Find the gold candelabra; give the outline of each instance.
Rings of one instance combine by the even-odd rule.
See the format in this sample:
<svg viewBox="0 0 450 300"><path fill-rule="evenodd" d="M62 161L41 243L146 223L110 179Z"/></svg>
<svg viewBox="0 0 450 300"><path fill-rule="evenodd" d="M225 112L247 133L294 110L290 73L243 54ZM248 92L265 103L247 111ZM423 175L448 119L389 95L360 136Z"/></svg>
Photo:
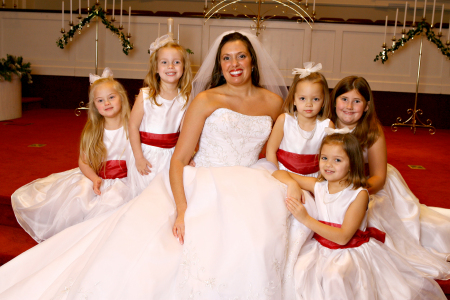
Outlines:
<svg viewBox="0 0 450 300"><path fill-rule="evenodd" d="M418 109L417 106L419 86L422 53L424 32L422 32L421 35L419 51L418 67L416 85L415 99L414 104L414 108L407 109L407 113L411 115L406 121L402 122L402 118L400 117L397 118L397 122L392 124L391 128L394 133L398 130L398 126L410 127L414 134L416 133L416 128L428 128L430 134L433 135L437 132L434 126L432 126L432 121L429 119L427 119L426 124L419 119L419 115L422 115L423 113L422 109ZM442 35L442 31L438 33L439 39ZM447 47L450 43L448 40L446 43ZM427 20L423 17L422 22L424 22ZM402 34L403 38L405 33L403 29ZM386 50L384 42L383 44L384 51ZM433 25L431 25L431 29L433 29ZM415 27L416 23L412 25ZM395 35L393 39L395 39Z"/></svg>
<svg viewBox="0 0 450 300"><path fill-rule="evenodd" d="M302 1L284 0L255 0L257 7L257 12L253 11L251 8L244 4L240 3L243 0L218 0L218 4L215 4L215 0L211 0L211 8L208 9L207 2L205 2L204 13L205 23L213 16L220 18L220 11L225 12L228 6L234 5L233 10L237 11L237 4L241 4L245 8L251 11L251 13L254 15L250 16L244 13L245 16L255 22L250 27L251 29L256 31L256 37L260 34L262 30L265 30L266 26L264 25L265 21L277 16L276 14L268 15L269 12L279 8L286 8L291 14L300 18L296 21L301 22L305 21L312 29L311 23L314 23L316 13L314 9L311 17L306 10L308 10L308 3L304 4L305 10L302 6ZM262 12L262 6L266 2L271 2L276 6ZM282 11L284 15L290 14Z"/></svg>

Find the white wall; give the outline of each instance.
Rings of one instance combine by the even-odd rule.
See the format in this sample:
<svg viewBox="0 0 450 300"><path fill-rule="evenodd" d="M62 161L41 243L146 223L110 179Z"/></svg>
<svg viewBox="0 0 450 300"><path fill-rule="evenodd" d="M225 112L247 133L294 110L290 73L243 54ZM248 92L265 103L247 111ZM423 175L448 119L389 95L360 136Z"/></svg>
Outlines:
<svg viewBox="0 0 450 300"><path fill-rule="evenodd" d="M301 67L303 62L310 61L321 62L324 67L323 72L332 88L342 78L349 75L364 76L370 83L373 89L381 91L415 92L420 41L418 37L411 41L402 49L396 52L385 65L372 61L380 51L384 33L384 26L316 23L312 30L305 24L282 21L268 21L266 30L260 35L260 39L283 73L287 86L292 82L291 68ZM0 57L4 57L8 54L23 56L25 60L32 62L33 74L46 75L85 76L94 71L95 51L95 24L91 24L90 28L84 28L81 35L77 34L64 50L56 47L56 41L61 35L61 15L54 13L41 13L13 11L0 11ZM99 66L101 70L106 66L112 68L116 77L142 79L146 76L148 65L148 49L150 44L157 36L159 22L161 26L161 34L167 32L166 17L145 17L133 16L131 22L132 41L135 47L128 56L123 54L119 39L100 23L99 30ZM180 43L194 52L191 57L194 72L198 69L211 44L218 35L225 31L235 29L246 29L253 23L249 20L237 19L211 19L204 25L204 19L188 18L176 18L175 23L175 30L180 23ZM450 94L450 62L440 53L435 45L424 39L419 93ZM447 34L447 30L443 30L444 38ZM393 26L387 29L392 32Z"/></svg>

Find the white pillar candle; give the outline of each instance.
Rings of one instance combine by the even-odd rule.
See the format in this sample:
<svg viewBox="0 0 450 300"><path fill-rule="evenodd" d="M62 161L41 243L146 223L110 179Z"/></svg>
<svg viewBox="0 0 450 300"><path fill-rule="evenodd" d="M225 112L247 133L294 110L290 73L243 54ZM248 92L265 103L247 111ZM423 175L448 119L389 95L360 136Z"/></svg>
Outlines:
<svg viewBox="0 0 450 300"><path fill-rule="evenodd" d="M180 24L178 24L177 29L177 42L179 45L180 41Z"/></svg>
<svg viewBox="0 0 450 300"><path fill-rule="evenodd" d="M112 19L114 19L115 14L114 9L115 11L115 0L113 0L112 15Z"/></svg>
<svg viewBox="0 0 450 300"><path fill-rule="evenodd" d="M384 43L386 43L386 39L387 29L388 20L388 16L386 16L385 26L384 39Z"/></svg>
<svg viewBox="0 0 450 300"><path fill-rule="evenodd" d="M205 7L207 7L207 0L205 0Z"/></svg>
<svg viewBox="0 0 450 300"><path fill-rule="evenodd" d="M128 27L128 35L130 35L130 31L131 19L131 5L129 8L129 12Z"/></svg>
<svg viewBox="0 0 450 300"><path fill-rule="evenodd" d="M306 7L308 4L308 0L306 0L305 5Z"/></svg>
<svg viewBox="0 0 450 300"><path fill-rule="evenodd" d="M413 19L413 24L415 24L416 11L417 5L417 0L415 0L414 8Z"/></svg>
<svg viewBox="0 0 450 300"><path fill-rule="evenodd" d="M156 37L160 37L160 23L158 23L158 36Z"/></svg>
<svg viewBox="0 0 450 300"><path fill-rule="evenodd" d="M79 15L81 15L81 0L79 0Z"/></svg>
<svg viewBox="0 0 450 300"><path fill-rule="evenodd" d="M120 13L120 27L122 27L122 16L123 4L123 0L121 0Z"/></svg>
<svg viewBox="0 0 450 300"><path fill-rule="evenodd" d="M72 0L70 0L70 22L73 23L72 10Z"/></svg>
<svg viewBox="0 0 450 300"><path fill-rule="evenodd" d="M424 4L423 19L425 19L426 15L426 8L427 0L425 0Z"/></svg>
<svg viewBox="0 0 450 300"><path fill-rule="evenodd" d="M167 21L168 30L168 34L173 38L173 28L174 20L172 18L168 18Z"/></svg>
<svg viewBox="0 0 450 300"><path fill-rule="evenodd" d="M398 16L398 9L397 7L396 14L395 22L393 36L396 36L396 31Z"/></svg>
<svg viewBox="0 0 450 300"><path fill-rule="evenodd" d="M436 0L434 0L433 6L432 19L431 23L434 27L434 20L435 10Z"/></svg>
<svg viewBox="0 0 450 300"><path fill-rule="evenodd" d="M403 24L403 32L405 29L406 23L407 9L408 2L406 2L405 5L404 21Z"/></svg>
<svg viewBox="0 0 450 300"><path fill-rule="evenodd" d="M440 23L440 28L439 32L442 32L442 27L444 12L444 3L442 6L441 16ZM449 30L450 32L450 27Z"/></svg>
<svg viewBox="0 0 450 300"><path fill-rule="evenodd" d="M64 28L64 1L62 1L62 27L60 28ZM4 4L4 1L3 2Z"/></svg>
<svg viewBox="0 0 450 300"><path fill-rule="evenodd" d="M89 0L87 0L87 6L90 10Z"/></svg>
<svg viewBox="0 0 450 300"><path fill-rule="evenodd" d="M104 9L105 13L107 10L107 0L105 0L105 4Z"/></svg>
<svg viewBox="0 0 450 300"><path fill-rule="evenodd" d="M449 26L447 40L448 42L450 39L450 19L449 21Z"/></svg>
<svg viewBox="0 0 450 300"><path fill-rule="evenodd" d="M313 2L313 12L315 12L315 0Z"/></svg>

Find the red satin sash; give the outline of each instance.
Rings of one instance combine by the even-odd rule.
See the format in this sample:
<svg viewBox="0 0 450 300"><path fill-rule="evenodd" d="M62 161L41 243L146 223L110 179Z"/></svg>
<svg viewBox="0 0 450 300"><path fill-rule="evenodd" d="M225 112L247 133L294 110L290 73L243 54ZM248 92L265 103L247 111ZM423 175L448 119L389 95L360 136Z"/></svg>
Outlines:
<svg viewBox="0 0 450 300"><path fill-rule="evenodd" d="M143 143L147 145L153 146L161 148L172 148L176 145L180 132L168 134L155 134L147 132L144 132L140 131L141 144L142 143Z"/></svg>
<svg viewBox="0 0 450 300"><path fill-rule="evenodd" d="M98 175L103 179L114 179L127 177L127 168L126 161L124 160L110 160L105 163L105 164L100 170Z"/></svg>
<svg viewBox="0 0 450 300"><path fill-rule="evenodd" d="M330 249L337 249L356 248L369 241L371 237L383 243L385 242L385 233L373 227L368 227L365 232L358 229L354 235L346 245L340 245L329 240L321 236L314 232L313 238L317 240L321 245ZM340 228L342 224L337 224L324 221L318 221L320 222L333 227Z"/></svg>
<svg viewBox="0 0 450 300"><path fill-rule="evenodd" d="M298 154L290 152L285 151L279 148L276 154L278 161L282 163L286 168L293 172L300 174L309 174L314 173L319 171L319 164L318 155L314 154Z"/></svg>

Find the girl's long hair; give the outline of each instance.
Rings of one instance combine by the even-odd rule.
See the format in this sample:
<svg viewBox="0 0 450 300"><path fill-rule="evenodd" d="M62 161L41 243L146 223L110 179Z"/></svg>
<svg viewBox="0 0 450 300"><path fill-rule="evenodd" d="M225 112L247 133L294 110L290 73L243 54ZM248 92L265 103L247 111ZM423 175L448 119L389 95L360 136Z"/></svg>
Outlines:
<svg viewBox="0 0 450 300"><path fill-rule="evenodd" d="M367 181L365 174L365 168L363 153L362 148L357 138L353 134L350 133L346 134L335 134L329 135L324 138L320 147L320 154L324 145L340 145L348 156L350 164L349 168L349 172L345 182L348 185L353 184L353 189L357 189L360 187L366 187ZM320 181L326 180L325 179L322 174L319 174L318 179Z"/></svg>
<svg viewBox="0 0 450 300"><path fill-rule="evenodd" d="M105 119L98 111L95 105L94 93L96 88L102 84L112 84L114 89L118 93L121 100L121 112L120 112L123 129L127 134L127 140L128 138L128 121L130 114L130 108L127 93L122 85L111 77L97 79L89 88L88 119L81 134L80 145L80 157L83 162L88 165L98 174L107 159L107 151L103 141L103 137L105 125Z"/></svg>
<svg viewBox="0 0 450 300"><path fill-rule="evenodd" d="M354 90L358 91L367 103L368 109L361 117L352 133L357 137L363 149L370 148L377 140L382 133L381 123L377 117L372 92L368 83L363 77L353 76L349 76L339 81L333 90L331 96L332 105L331 116L332 114L331 120L337 125L338 118L336 112L336 102L338 97L343 94Z"/></svg>
<svg viewBox="0 0 450 300"><path fill-rule="evenodd" d="M296 110L295 105L295 95L298 83L303 81L307 81L313 83L318 83L322 85L324 99L322 108L317 117L321 121L331 117L331 105L330 101L329 90L327 82L325 78L320 72L314 72L307 76L301 79L299 74L295 75L293 82L290 88L286 99L282 106L282 110L287 113L293 116Z"/></svg>
<svg viewBox="0 0 450 300"><path fill-rule="evenodd" d="M168 48L172 48L177 50L181 55L183 59L183 74L179 80L177 87L180 91L181 96L185 99L185 102L183 108L185 108L188 102L192 87L192 81L193 77L192 74L190 61L188 55L186 51L183 47L178 44L173 42L170 42L165 45L150 55L150 64L149 71L144 80L144 87L149 87L149 98L152 103L158 106L162 105L156 102L156 97L160 92L160 83L161 79L158 73L158 54L161 49Z"/></svg>

